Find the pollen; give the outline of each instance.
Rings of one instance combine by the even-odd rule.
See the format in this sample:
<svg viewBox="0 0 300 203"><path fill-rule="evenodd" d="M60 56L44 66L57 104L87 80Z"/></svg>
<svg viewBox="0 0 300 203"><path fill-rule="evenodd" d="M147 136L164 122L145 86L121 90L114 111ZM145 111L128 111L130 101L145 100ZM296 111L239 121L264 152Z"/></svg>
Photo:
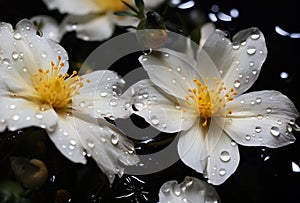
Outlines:
<svg viewBox="0 0 300 203"><path fill-rule="evenodd" d="M118 11L122 11L127 10L127 9L126 5L122 2L122 0L96 0L96 2L101 10L102 11L111 11L113 12ZM129 1L130 0L125 0L125 1L123 0L124 2L128 3Z"/></svg>
<svg viewBox="0 0 300 203"><path fill-rule="evenodd" d="M186 105L193 107L197 109L202 120L202 126L206 128L209 119L214 115L221 111L220 110L224 108L228 102L233 100L234 96L238 94L233 88L228 89L224 86L224 82L220 82L217 78L213 78L214 82L210 89L207 84L208 84L209 78L206 78L205 83L206 84L202 84L197 78L192 81L196 84L196 88L189 88L188 90L189 94L185 97L186 101ZM232 110L227 110L227 114L232 114Z"/></svg>
<svg viewBox="0 0 300 203"><path fill-rule="evenodd" d="M82 77L78 76L76 71L73 71L71 75L66 72L63 76L60 72L64 65L61 61L61 57L59 55L57 64L51 61L51 68L44 70L40 68L37 73L35 73L31 79L34 88L38 97L41 101L41 103L45 103L49 105L54 108L59 108L68 107L71 103L74 96L79 94L79 89L83 86Z"/></svg>

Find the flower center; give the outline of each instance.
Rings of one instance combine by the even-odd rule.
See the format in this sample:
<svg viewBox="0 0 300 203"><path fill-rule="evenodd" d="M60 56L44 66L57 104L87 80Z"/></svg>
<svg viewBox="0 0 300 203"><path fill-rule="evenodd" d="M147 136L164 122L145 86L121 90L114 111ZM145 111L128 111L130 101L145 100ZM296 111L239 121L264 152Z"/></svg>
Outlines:
<svg viewBox="0 0 300 203"><path fill-rule="evenodd" d="M226 103L233 100L233 96L238 94L234 90L234 88L230 88L228 91L224 85L224 82L220 82L217 78L213 78L214 82L213 86L209 89L207 84L210 78L206 78L206 83L203 85L198 79L194 79L193 82L197 85L197 89L195 88L190 88L187 90L191 93L190 94L186 96L186 105L192 107L197 108L198 111L200 115L200 118L203 119L202 126L206 128L208 120L210 118L226 106ZM228 110L227 112L228 114L232 114L232 110Z"/></svg>
<svg viewBox="0 0 300 203"><path fill-rule="evenodd" d="M66 72L63 76L59 71L64 67L64 63L60 61L62 57L58 56L58 60L57 64L51 61L51 69L43 70L40 68L37 73L35 73L31 79L33 84L34 88L38 94L39 99L44 103L54 108L68 107L72 101L72 97L79 94L79 90L83 85L82 78L78 76L76 70L70 75Z"/></svg>
<svg viewBox="0 0 300 203"><path fill-rule="evenodd" d="M127 8L125 4L120 0L96 0L96 2L99 6L101 9L102 10L107 11L111 11L115 12L116 11L120 11L127 10ZM129 0L125 0L125 2L129 3Z"/></svg>

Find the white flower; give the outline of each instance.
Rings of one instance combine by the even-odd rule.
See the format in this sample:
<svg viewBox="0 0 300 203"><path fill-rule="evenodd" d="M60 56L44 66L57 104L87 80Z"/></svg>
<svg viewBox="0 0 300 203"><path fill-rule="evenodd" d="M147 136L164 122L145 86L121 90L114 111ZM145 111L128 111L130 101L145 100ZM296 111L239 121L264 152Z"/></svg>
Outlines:
<svg viewBox="0 0 300 203"><path fill-rule="evenodd" d="M100 41L105 40L112 36L115 29L115 25L119 25L123 26L126 25L135 26L138 22L136 18L132 17L120 17L113 14L114 12L119 11L127 10L128 9L124 3L120 0L53 0L43 0L50 10L58 9L60 13L64 14L68 14L64 20L62 24L67 25L67 30L72 31L76 31L77 37L84 40L89 41ZM144 0L145 8L149 9L157 6L166 0ZM124 1L134 6L134 0L126 0Z"/></svg>
<svg viewBox="0 0 300 203"><path fill-rule="evenodd" d="M17 24L15 31L10 24L0 23L0 68L1 72L0 79L0 131L9 130L13 131L19 129L34 126L44 128L53 142L63 155L74 162L86 164L86 156L91 156L112 182L115 174L122 175L123 171L120 161L126 165L132 165L138 163L138 158L134 152L133 144L127 139L121 131L104 119L103 115L110 115L120 117L126 116L127 112L119 110L117 106L111 104L110 100L112 99L121 105L121 100L115 97L112 86L118 85L122 81L114 71L96 71L79 77L75 71L68 76L68 56L65 50L57 43L45 37L39 36L35 26L28 20L24 19Z"/></svg>
<svg viewBox="0 0 300 203"><path fill-rule="evenodd" d="M198 53L196 61L185 54L166 49L155 50L149 55L143 55L139 59L149 76L150 80L143 80L134 85L125 94L133 94L133 101L136 111L132 112L142 117L154 127L165 132L181 132L178 144L178 152L183 162L188 166L205 175L211 183L217 185L223 183L237 168L240 158L237 143L246 146L264 146L275 148L287 145L294 142L295 138L292 133L292 129L289 123L297 118L299 114L294 105L286 96L277 91L268 90L245 93L252 85L258 77L261 67L267 56L267 50L264 37L257 27L241 31L233 37L232 43L223 32L217 30L209 36ZM147 100L139 96L141 90L147 95Z"/></svg>
<svg viewBox="0 0 300 203"><path fill-rule="evenodd" d="M179 184L176 180L172 180L165 183L161 186L159 193L159 202L162 203L184 203L188 202L193 203L199 203L214 202L219 203L221 202L219 196L213 186L199 179L192 177L186 176L183 182Z"/></svg>

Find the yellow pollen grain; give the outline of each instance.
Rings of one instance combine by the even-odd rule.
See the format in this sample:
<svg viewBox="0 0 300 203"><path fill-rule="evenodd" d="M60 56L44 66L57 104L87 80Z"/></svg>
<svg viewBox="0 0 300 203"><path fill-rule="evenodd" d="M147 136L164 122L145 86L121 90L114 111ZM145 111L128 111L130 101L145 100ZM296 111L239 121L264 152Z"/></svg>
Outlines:
<svg viewBox="0 0 300 203"><path fill-rule="evenodd" d="M224 82L220 82L217 77L213 77L214 83L212 87L208 88L209 77L205 79L205 84L203 85L196 77L193 81L197 87L188 89L189 95L185 96L186 101L186 105L197 109L201 118L203 121L201 126L206 127L209 119L215 114L225 107L227 102L232 101L234 96L238 93L231 87L228 91L224 85ZM228 110L227 113L232 115L232 110Z"/></svg>
<svg viewBox="0 0 300 203"><path fill-rule="evenodd" d="M59 55L57 65L53 62L50 63L51 67L50 69L43 70L42 68L38 69L38 73L34 73L32 78L31 78L33 86L39 99L41 100L41 103L45 103L49 105L54 108L60 108L69 106L74 96L79 94L79 89L83 86L83 82L81 82L82 78L77 75L77 71L73 71L73 72L70 76L66 72L63 76L60 72L64 65L61 61L61 57Z"/></svg>
<svg viewBox="0 0 300 203"><path fill-rule="evenodd" d="M125 4L120 0L96 0L96 2L101 10L102 11L111 11L113 12L118 11L122 11L127 10L127 8ZM124 2L129 3L129 0L123 0Z"/></svg>

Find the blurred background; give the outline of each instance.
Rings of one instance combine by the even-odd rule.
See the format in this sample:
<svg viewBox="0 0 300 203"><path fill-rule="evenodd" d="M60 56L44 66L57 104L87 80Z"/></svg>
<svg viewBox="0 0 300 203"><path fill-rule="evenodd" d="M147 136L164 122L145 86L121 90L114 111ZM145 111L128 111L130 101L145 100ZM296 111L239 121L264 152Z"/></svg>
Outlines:
<svg viewBox="0 0 300 203"><path fill-rule="evenodd" d="M125 175L121 178L117 178L110 188L105 176L93 161L89 160L87 166L73 163L61 156L45 133L38 129L25 129L19 131L0 134L0 203L6 195L15 197L8 202L43 202L48 203L77 202L82 203L97 202L158 202L158 192L161 185L168 180L176 180L181 183L186 175L193 176L203 180L202 175L195 172L187 167L180 161L163 171L145 176L135 176ZM257 81L248 91L267 90L277 90L288 96L294 103L297 109L300 110L300 26L299 7L297 1L288 0L275 2L253 0L249 1L232 1L216 0L212 1L196 0L167 0L164 4L157 8L157 12L162 12L167 5L168 8L164 18L174 29L187 33L206 22L214 22L217 28L226 31L231 37L240 30L251 27L257 27L264 33L268 50L268 55ZM300 202L300 143L299 132L295 132L296 142L288 146L275 149L260 147L247 147L239 146L241 159L238 169L224 184L215 187L223 203L255 203L278 202L291 203ZM36 157L43 160L49 171L49 177L46 183L37 190L29 191L18 185L12 172L9 156ZM59 21L65 17L56 10L49 11L41 0L0 0L0 21L10 23L14 25L23 18L30 18L37 15L49 15ZM78 67L89 54L103 42L88 42L76 38L75 33L71 32L66 34L60 43L69 53L70 64L74 67ZM169 135L163 135L154 141L142 143L137 143L137 152L143 154L163 146L160 141ZM113 35L116 36L127 31L118 27ZM130 70L115 67L122 76Z"/></svg>

